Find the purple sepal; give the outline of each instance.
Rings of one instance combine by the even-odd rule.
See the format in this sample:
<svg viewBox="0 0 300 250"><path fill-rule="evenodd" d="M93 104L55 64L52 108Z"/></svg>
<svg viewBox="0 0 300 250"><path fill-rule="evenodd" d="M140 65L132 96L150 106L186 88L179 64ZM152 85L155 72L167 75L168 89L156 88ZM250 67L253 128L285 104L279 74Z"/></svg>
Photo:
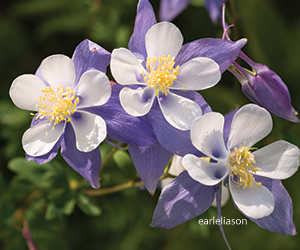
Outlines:
<svg viewBox="0 0 300 250"><path fill-rule="evenodd" d="M159 13L161 22L162 21L171 21L177 17L188 5L191 0L161 0L160 3L160 11Z"/></svg>
<svg viewBox="0 0 300 250"><path fill-rule="evenodd" d="M150 124L140 117L136 117L132 116L125 112L120 103L119 98L119 92L123 86L116 84L112 86L112 94L108 102L101 106L89 108L85 110L100 116L105 120L107 128L107 137L116 141L143 146L147 146L156 143L156 138L153 130Z"/></svg>
<svg viewBox="0 0 300 250"><path fill-rule="evenodd" d="M67 123L65 128L64 137L61 144L61 155L70 166L81 175L86 179L93 188L100 188L99 176L99 172L101 164L101 157L100 152L98 147L92 151L87 153L79 151L76 147L76 143L75 134L72 125L69 123Z"/></svg>
<svg viewBox="0 0 300 250"><path fill-rule="evenodd" d="M139 146L128 144L128 150L130 154L135 167L141 179L144 183L149 193L153 195L156 189L159 179L162 175L172 155L172 153L168 151L164 148L158 143L148 146Z"/></svg>
<svg viewBox="0 0 300 250"><path fill-rule="evenodd" d="M197 57L207 57L214 60L215 62L219 64L221 73L223 73L237 58L242 47L246 44L247 40L245 39L241 39L235 42L230 41L222 39L208 38L204 38L202 39L196 40L189 43L183 45L177 56L175 60L176 65L181 65L190 60Z"/></svg>
<svg viewBox="0 0 300 250"><path fill-rule="evenodd" d="M78 84L79 81L83 73L84 73L89 70L98 70L104 73L106 73L106 69L109 64L110 64L111 54L107 51L97 44L87 39L86 39L80 43L76 48L73 54L72 59L74 63L76 75L75 84Z"/></svg>
<svg viewBox="0 0 300 250"><path fill-rule="evenodd" d="M157 102L155 102L151 110L147 115L147 117L152 125L156 136L161 145L176 155L183 156L187 154L193 154L199 157L205 156L193 146L191 142L190 135L190 130L185 131L177 129L171 125L167 122L158 106ZM172 90L172 92L182 96L190 99L198 103L202 110L203 114L208 113L206 112L211 112L211 108L205 101L203 97L198 93L194 91L185 91L187 92L180 91L176 91Z"/></svg>
<svg viewBox="0 0 300 250"><path fill-rule="evenodd" d="M139 59L145 59L147 55L146 51L145 42L145 36L147 32L156 22L155 14L152 6L149 2L148 0L140 0L138 4L136 17L135 22L134 30L129 42L129 50Z"/></svg>
<svg viewBox="0 0 300 250"><path fill-rule="evenodd" d="M172 180L169 184L165 186L159 198L158 203L155 209L152 221L153 222L149 225L155 227L160 227L168 229L172 228L189 220L201 214L207 210L211 205L214 199L215 193L215 186L206 186L194 180L189 176L187 171L183 171L178 177Z"/></svg>
<svg viewBox="0 0 300 250"><path fill-rule="evenodd" d="M225 119L223 130L223 136L225 144L226 146L227 144L227 143L231 127L232 120L234 116L238 110L240 108L235 108L237 109L233 110L225 115L224 117Z"/></svg>
<svg viewBox="0 0 300 250"><path fill-rule="evenodd" d="M247 80L242 83L242 92L253 102L265 108L270 112L284 119L288 120L292 122L300 122L298 117L296 115L297 113L291 104L291 99L289 91L287 87L280 77L273 71L266 66L262 67L256 72L256 76L249 75Z"/></svg>
<svg viewBox="0 0 300 250"><path fill-rule="evenodd" d="M226 0L206 0L205 3L205 7L207 11L209 14L210 18L214 24L216 24L221 20L222 14L222 7L223 3L226 3Z"/></svg>
<svg viewBox="0 0 300 250"><path fill-rule="evenodd" d="M292 215L293 217L293 208L291 199L287 191L282 184L281 181L255 175L255 181L262 182L262 185L269 189L272 193L275 199L275 205L274 210L269 216L258 219L248 218L264 229L274 232L286 235L296 235L296 230L294 225Z"/></svg>

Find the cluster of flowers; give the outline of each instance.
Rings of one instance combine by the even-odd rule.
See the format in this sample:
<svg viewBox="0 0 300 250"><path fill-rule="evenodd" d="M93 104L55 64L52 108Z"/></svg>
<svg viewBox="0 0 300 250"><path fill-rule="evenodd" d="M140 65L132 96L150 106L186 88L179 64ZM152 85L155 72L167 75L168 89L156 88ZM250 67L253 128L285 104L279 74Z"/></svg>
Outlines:
<svg viewBox="0 0 300 250"><path fill-rule="evenodd" d="M299 122L293 107L287 87L277 74L264 65L253 62L241 50L248 40L231 41L227 34L228 27L224 27L224 35L222 39L210 38L199 39L183 45L183 38L179 28L167 21L157 23L153 9L148 0L139 0L134 30L129 42L129 49L119 48L110 53L95 43L85 40L78 45L71 59L63 55L53 55L44 59L34 75L28 74L20 76L14 80L10 89L10 96L15 105L22 109L36 111L31 126L23 135L22 143L28 159L41 164L53 159L61 146L61 154L65 161L88 181L93 188L99 188L100 184L98 175L101 163L101 157L98 146L106 137L119 142L127 143L129 152L138 173L146 188L152 195L155 191L159 180L172 156L178 161L177 166L181 166L180 174L163 188L153 217L152 226L170 228L187 221L203 213L214 203L219 210L228 197L228 186L235 205L242 213L260 226L268 230L283 234L296 234L292 218L292 202L280 180L288 178L298 170L300 153L297 147L285 141L277 141L258 150L252 146L269 134L272 129L272 119L269 112L293 122ZM222 73L228 69L242 83L242 90L248 98L256 104L249 104L224 116L211 110L209 105L197 91L212 87L218 83ZM245 69L235 62L238 56L252 67L252 71ZM109 64L115 82L110 82L105 73Z"/></svg>

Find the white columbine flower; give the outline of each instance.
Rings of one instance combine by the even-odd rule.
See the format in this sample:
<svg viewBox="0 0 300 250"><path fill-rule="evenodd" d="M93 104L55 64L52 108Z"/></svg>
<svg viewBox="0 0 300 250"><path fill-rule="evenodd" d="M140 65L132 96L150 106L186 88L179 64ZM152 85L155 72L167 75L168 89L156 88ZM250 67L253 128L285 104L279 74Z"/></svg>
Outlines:
<svg viewBox="0 0 300 250"><path fill-rule="evenodd" d="M95 149L106 137L106 126L105 122L101 117L88 112L84 110L86 108L103 105L109 98L111 94L111 87L108 79L103 72L96 70L89 70L82 75L78 83L75 80L75 69L73 61L65 55L54 55L46 58L40 66L38 75L26 74L20 76L14 80L10 89L10 97L16 106L23 109L37 112L33 126L24 133L22 140L23 147L26 153L31 156L36 157L44 155L51 151L54 146L61 137L67 128L66 124L70 122L75 133L77 150L84 152L89 152Z"/></svg>
<svg viewBox="0 0 300 250"><path fill-rule="evenodd" d="M182 65L176 65L176 57L182 47L183 37L179 29L171 23L167 22L162 22L154 25L149 29L145 36L145 46L147 54L145 60L140 60L130 51L124 48L115 49L112 53L111 64L111 70L115 79L119 84L132 86L124 87L120 93L120 102L126 112L134 116L142 116L147 114L152 107L155 100L156 99L163 114L167 121L173 126L182 130L189 130L194 119L202 115L202 111L199 105L195 102L189 99L180 96L180 91L193 90L202 90L214 86L220 79L221 74L217 63L211 59L204 57L193 58ZM186 56L182 52L181 57Z"/></svg>
<svg viewBox="0 0 300 250"><path fill-rule="evenodd" d="M229 186L232 197L237 207L247 216L256 219L270 215L274 209L274 198L272 194L266 187L255 181L255 175L276 179L284 179L289 177L297 171L299 164L299 157L300 153L298 147L285 141L277 141L258 150L254 151L253 145L269 134L272 128L272 120L270 115L265 109L253 104L249 104L241 108L235 115L232 121L229 137L227 144L224 142L223 135L224 118L221 114L212 112L196 119L193 124L191 130L191 139L194 146L213 160L213 162L208 162L190 154L184 156L182 162L183 165L193 179L207 186L212 186L217 184L229 176Z"/></svg>

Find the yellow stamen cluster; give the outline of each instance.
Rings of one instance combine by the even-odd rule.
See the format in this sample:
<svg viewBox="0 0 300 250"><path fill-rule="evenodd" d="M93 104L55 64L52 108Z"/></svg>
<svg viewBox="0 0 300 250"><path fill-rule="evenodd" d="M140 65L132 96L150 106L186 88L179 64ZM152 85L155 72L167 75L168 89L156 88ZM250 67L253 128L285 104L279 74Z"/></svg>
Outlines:
<svg viewBox="0 0 300 250"><path fill-rule="evenodd" d="M53 124L52 131L55 125L62 121L69 122L72 118L68 117L76 111L76 107L79 101L79 98L75 96L75 91L72 91L70 87L64 88L60 85L57 89L57 91L53 91L52 87L48 87L41 91L46 95L43 97L39 96L39 103L35 106L40 108L36 119L40 118L41 119L46 118L52 122L53 120Z"/></svg>
<svg viewBox="0 0 300 250"><path fill-rule="evenodd" d="M155 92L156 97L160 91L164 94L167 95L167 91L169 91L169 88L177 78L179 67L173 68L175 63L174 61L175 57L168 56L162 55L162 56L150 58L148 56L147 59L146 65L147 69L146 76L144 72L143 73L144 77L144 81L151 87L156 89L156 94Z"/></svg>
<svg viewBox="0 0 300 250"><path fill-rule="evenodd" d="M254 174L261 169L252 165L256 163L253 154L251 153L249 148L245 146L243 146L239 148L236 148L230 153L229 158L230 176L231 174L232 179L234 179L234 174L237 178L236 183L239 186L237 187L242 186L244 190L247 187L252 189L253 183L258 186L262 185L260 184L262 183L256 183L252 173L254 173Z"/></svg>

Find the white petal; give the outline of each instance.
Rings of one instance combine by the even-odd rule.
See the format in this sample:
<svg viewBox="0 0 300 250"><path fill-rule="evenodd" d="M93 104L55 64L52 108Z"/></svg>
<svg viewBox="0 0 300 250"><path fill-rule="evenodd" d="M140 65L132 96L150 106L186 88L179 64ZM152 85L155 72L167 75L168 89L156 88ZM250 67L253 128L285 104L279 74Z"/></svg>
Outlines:
<svg viewBox="0 0 300 250"><path fill-rule="evenodd" d="M42 65L41 63L40 71L45 80L51 85L53 89L55 89L61 85L65 88L70 86L72 90L73 89L75 80L75 69L73 61L68 57L64 55L52 55L43 60Z"/></svg>
<svg viewBox="0 0 300 250"><path fill-rule="evenodd" d="M102 117L86 112L82 111L78 111L71 116L71 123L74 129L76 140L76 145L77 149L83 152L89 152L95 149L105 139L107 132L106 128L106 124Z"/></svg>
<svg viewBox="0 0 300 250"><path fill-rule="evenodd" d="M168 172L169 173L173 175L178 176L181 172L185 170L182 164L182 157L178 156L179 155L174 155Z"/></svg>
<svg viewBox="0 0 300 250"><path fill-rule="evenodd" d="M232 150L235 147L239 147L245 143L246 143L246 146L252 146L270 133L272 129L272 120L271 116L267 110L258 106L254 104L249 104L244 106L239 110L237 112L234 117L231 125L231 129L228 142L228 149Z"/></svg>
<svg viewBox="0 0 300 250"><path fill-rule="evenodd" d="M274 179L285 179L293 175L298 169L300 152L298 147L285 141L277 141L256 151L252 153L255 157L256 164L253 165L262 169L262 170L255 173L258 175L263 176Z"/></svg>
<svg viewBox="0 0 300 250"><path fill-rule="evenodd" d="M76 94L80 99L77 107L80 108L95 106L99 106L102 105L107 102L111 94L111 88L110 83L107 77L103 72L95 70L91 70L86 72L85 72L80 79L78 84L76 88Z"/></svg>
<svg viewBox="0 0 300 250"><path fill-rule="evenodd" d="M167 96L160 94L159 99L159 104L161 108L163 114L167 121L173 126L178 129L183 130L190 130L192 123L196 117L202 116L202 111L199 105L195 102L191 100L172 93L173 92L167 92Z"/></svg>
<svg viewBox="0 0 300 250"><path fill-rule="evenodd" d="M222 190L221 201L221 206L224 206L227 202L228 201L230 196L229 191L227 185L226 188L223 184L222 186ZM216 195L213 202L211 205L215 207L217 207L216 200Z"/></svg>
<svg viewBox="0 0 300 250"><path fill-rule="evenodd" d="M188 172L191 177L192 178L197 181L203 184L208 186L212 186L217 184L223 180L229 173L229 170L225 163L221 162L216 163L208 162L190 154L188 154L183 157L182 162L182 163L184 167Z"/></svg>
<svg viewBox="0 0 300 250"><path fill-rule="evenodd" d="M211 112L195 119L191 128L191 139L192 143L197 149L205 154L209 157L215 160L220 161L226 161L229 154L225 146L223 136L224 117L220 113Z"/></svg>
<svg viewBox="0 0 300 250"><path fill-rule="evenodd" d="M179 73L175 82L170 88L173 89L199 90L209 88L217 84L221 77L221 74L219 69L219 65L213 60L209 58L202 57L198 57L191 60L180 66Z"/></svg>
<svg viewBox="0 0 300 250"><path fill-rule="evenodd" d="M30 74L25 74L27 75L22 75L15 79L12 84L9 91L9 94L12 100L16 106L22 109L36 111L40 110L36 106L38 103L40 95L42 98L45 94L41 90L46 88L46 86L41 79L40 80L37 76Z"/></svg>
<svg viewBox="0 0 300 250"><path fill-rule="evenodd" d="M147 54L150 58L157 56L166 55L166 56L170 55L172 57L177 55L182 46L183 41L183 37L180 31L174 24L167 22L161 22L154 25L150 28L146 34L145 38L145 42Z"/></svg>
<svg viewBox="0 0 300 250"><path fill-rule="evenodd" d="M22 138L22 141L23 147L26 153L31 156L35 157L44 155L48 153L54 146L62 134L65 128L65 122L61 122L55 125L53 131L52 128L52 123L51 125L49 120L42 122L37 125L30 128L25 132ZM47 136L46 134L47 131Z"/></svg>
<svg viewBox="0 0 300 250"><path fill-rule="evenodd" d="M142 116L148 113L150 110L152 106L155 96L155 91L154 89L149 87L144 89L140 88L139 88L135 90L125 87L120 91L120 102L122 106L126 112L133 116Z"/></svg>
<svg viewBox="0 0 300 250"><path fill-rule="evenodd" d="M136 58L132 52L124 48L120 48L118 49L114 49L111 55L111 63L110 65L112 74L116 81L120 84L125 85L138 84L142 84L146 85L144 82L143 76L143 72L146 72L140 61Z"/></svg>
<svg viewBox="0 0 300 250"><path fill-rule="evenodd" d="M251 188L246 187L244 190L242 187L238 187L230 178L229 185L232 197L232 198L237 206L246 216L256 219L264 217L269 215L273 212L274 208L274 199L273 195L266 187L262 186L255 186Z"/></svg>

